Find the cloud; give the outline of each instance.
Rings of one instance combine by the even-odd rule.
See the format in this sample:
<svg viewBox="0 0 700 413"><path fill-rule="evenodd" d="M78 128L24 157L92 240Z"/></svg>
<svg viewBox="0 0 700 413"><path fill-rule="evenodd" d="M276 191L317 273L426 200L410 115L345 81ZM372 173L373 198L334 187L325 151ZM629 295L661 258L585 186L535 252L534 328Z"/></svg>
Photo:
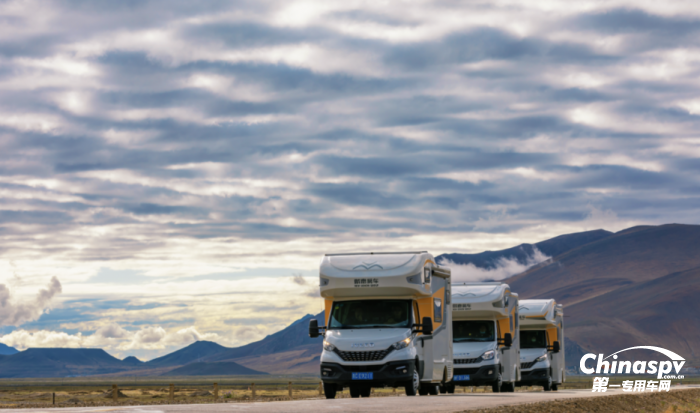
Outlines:
<svg viewBox="0 0 700 413"><path fill-rule="evenodd" d="M140 350L159 350L183 347L201 340L218 340L220 336L214 333L201 333L193 326L169 332L159 326L145 326L135 332L128 331L116 324L109 324L100 328L92 334L83 334L79 332L74 334L58 331L43 330L35 331L30 331L19 329L0 337L0 342L21 350L38 347L73 348L90 347L88 348L103 348L117 352Z"/></svg>
<svg viewBox="0 0 700 413"><path fill-rule="evenodd" d="M680 222L700 225L698 162L699 18L695 4L620 1L573 7L568 4L510 1L508 6L467 2L347 2L295 1L194 3L180 0L156 0L125 5L114 1L85 7L81 2L0 2L4 33L0 47L0 286L2 334L19 325L27 331L78 331L111 348L132 345L145 359L192 338L192 333L175 334L194 325L201 336L217 333L226 345L242 344L317 309L317 288L311 280L323 252L426 249L436 254L504 249L586 229ZM44 286L46 274L55 274L65 292L44 304L31 299ZM252 332L235 335L244 323L225 325L225 319L254 319L253 308L261 321ZM500 278L519 269L506 262L498 274L473 276ZM269 284L285 281L285 289L270 293ZM154 327L135 337L145 324Z"/></svg>
<svg viewBox="0 0 700 413"><path fill-rule="evenodd" d="M297 284L302 286L308 284L302 274L294 274L292 278L292 281Z"/></svg>
<svg viewBox="0 0 700 413"><path fill-rule="evenodd" d="M478 267L471 263L465 264L458 264L448 259L442 259L438 265L449 267L452 273L452 279L454 283L465 282L500 281L514 275L518 274L539 263L551 258L542 253L539 249L533 246L533 253L527 257L523 264L516 258L501 257L493 263L493 268L484 268Z"/></svg>
<svg viewBox="0 0 700 413"><path fill-rule="evenodd" d="M33 301L18 303L12 299L10 289L4 284L0 284L0 326L4 325L19 326L27 322L36 320L46 311L50 308L52 298L62 292L62 285L56 277L52 277L50 282L46 289L40 289Z"/></svg>

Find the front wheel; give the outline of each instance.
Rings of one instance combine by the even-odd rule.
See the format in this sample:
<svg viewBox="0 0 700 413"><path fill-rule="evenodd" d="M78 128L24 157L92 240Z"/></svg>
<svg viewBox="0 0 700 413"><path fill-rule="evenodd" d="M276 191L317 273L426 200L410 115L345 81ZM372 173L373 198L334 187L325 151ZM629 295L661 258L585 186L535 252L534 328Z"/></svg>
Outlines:
<svg viewBox="0 0 700 413"><path fill-rule="evenodd" d="M558 391L558 385L556 384L552 384L551 389L552 387L552 391Z"/></svg>
<svg viewBox="0 0 700 413"><path fill-rule="evenodd" d="M502 392L514 392L515 388L515 387L514 383L503 383L502 386Z"/></svg>
<svg viewBox="0 0 700 413"><path fill-rule="evenodd" d="M414 368L413 376L412 381L405 386L405 392L407 396L414 396L418 393L420 386L420 379L419 374L416 368Z"/></svg>
<svg viewBox="0 0 700 413"><path fill-rule="evenodd" d="M448 394L454 394L455 392L455 385L453 382L446 384L446 389Z"/></svg>
<svg viewBox="0 0 700 413"><path fill-rule="evenodd" d="M356 386L350 386L350 394L351 398L359 398L360 396L360 388Z"/></svg>
<svg viewBox="0 0 700 413"><path fill-rule="evenodd" d="M432 395L438 395L439 393L439 386L437 385L429 385L428 390L429 394Z"/></svg>
<svg viewBox="0 0 700 413"><path fill-rule="evenodd" d="M367 388L362 388L360 391L361 397L366 398L370 397L371 392L371 388L369 387L365 387Z"/></svg>
<svg viewBox="0 0 700 413"><path fill-rule="evenodd" d="M334 399L336 396L337 388L335 384L329 383L325 383L324 381L323 385L323 389L326 399Z"/></svg>
<svg viewBox="0 0 700 413"><path fill-rule="evenodd" d="M500 371L498 374L497 380L496 382L492 384L492 392L496 393L500 393L503 385L501 372L500 374Z"/></svg>
<svg viewBox="0 0 700 413"><path fill-rule="evenodd" d="M551 391L552 389L552 379L550 375L548 378L548 381L543 384L544 391Z"/></svg>

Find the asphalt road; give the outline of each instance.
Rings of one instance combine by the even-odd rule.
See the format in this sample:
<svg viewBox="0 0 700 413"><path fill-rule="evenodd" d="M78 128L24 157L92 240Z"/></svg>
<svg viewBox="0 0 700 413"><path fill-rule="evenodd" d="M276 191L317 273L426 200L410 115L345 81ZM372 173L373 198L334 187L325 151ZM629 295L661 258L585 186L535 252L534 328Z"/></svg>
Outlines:
<svg viewBox="0 0 700 413"><path fill-rule="evenodd" d="M512 393L471 393L433 396L401 397L385 397L350 399L282 401L278 402L203 404L180 405L134 406L112 406L84 408L36 409L16 409L2 410L6 412L29 413L45 412L82 413L92 412L131 413L147 412L152 413L177 413L192 412L196 413L241 412L272 413L307 413L317 411L340 412L398 412L402 413L413 412L458 412L471 409L482 408L565 399L595 397L603 397L624 393L620 390L609 390L605 393L593 393L589 390L562 390L555 392L534 392ZM674 391L690 388L696 388L700 386L674 386Z"/></svg>

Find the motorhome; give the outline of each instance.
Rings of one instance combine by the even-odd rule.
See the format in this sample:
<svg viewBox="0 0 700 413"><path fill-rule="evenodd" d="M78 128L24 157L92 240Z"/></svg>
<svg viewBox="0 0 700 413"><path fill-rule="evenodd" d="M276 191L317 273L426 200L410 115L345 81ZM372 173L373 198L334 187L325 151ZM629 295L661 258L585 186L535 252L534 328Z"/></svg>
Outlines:
<svg viewBox="0 0 700 413"><path fill-rule="evenodd" d="M520 378L519 359L520 344L518 332L518 295L512 292L508 284L497 282L473 283L454 284L452 293L453 327L454 374L453 379L445 388L444 392L453 393L456 386L491 386L494 392L514 392L515 384Z"/></svg>
<svg viewBox="0 0 700 413"><path fill-rule="evenodd" d="M558 304L552 299L544 300L522 300L519 307L521 348L520 360L521 364L521 379L516 385L521 386L542 385L545 391L558 390L558 386L565 382L565 353L562 344L564 339L563 320L563 306Z"/></svg>
<svg viewBox="0 0 700 413"><path fill-rule="evenodd" d="M320 267L320 291L325 303L325 327L319 327L317 320L311 320L308 331L311 337L324 336L320 367L321 377L326 398L333 399L338 391L348 387L351 397L369 397L372 387L404 387L407 396L437 394L440 386L452 380L452 315L450 305L450 270L437 265L432 255L424 252L329 254L323 257Z"/></svg>

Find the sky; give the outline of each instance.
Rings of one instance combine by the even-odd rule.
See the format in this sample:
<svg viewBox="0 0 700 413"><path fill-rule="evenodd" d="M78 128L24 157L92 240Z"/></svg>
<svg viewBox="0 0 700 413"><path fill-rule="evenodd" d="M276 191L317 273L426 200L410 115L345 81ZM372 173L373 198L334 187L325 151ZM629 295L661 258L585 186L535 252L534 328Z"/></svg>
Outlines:
<svg viewBox="0 0 700 413"><path fill-rule="evenodd" d="M392 1L26 1L0 0L0 342L17 347L101 347L117 357L132 355L148 360L201 339L234 347L263 338L307 314L322 311L316 270L324 252L427 250L435 254L502 249L563 234L600 228L615 231L639 224L700 223L700 135L700 9L695 1Z"/></svg>

